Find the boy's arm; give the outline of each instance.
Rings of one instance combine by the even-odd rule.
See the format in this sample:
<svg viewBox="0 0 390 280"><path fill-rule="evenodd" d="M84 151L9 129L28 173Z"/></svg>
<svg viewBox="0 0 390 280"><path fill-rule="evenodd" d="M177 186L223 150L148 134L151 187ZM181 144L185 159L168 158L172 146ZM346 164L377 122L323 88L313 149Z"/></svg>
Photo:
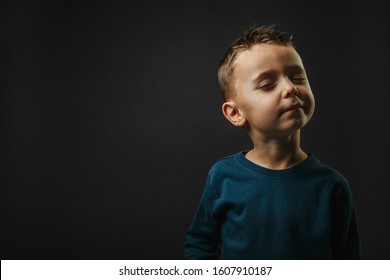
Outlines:
<svg viewBox="0 0 390 280"><path fill-rule="evenodd" d="M334 259L347 259L351 260L356 259L360 259L360 238L355 206L351 191L347 181L343 187L336 193L331 215L332 223L332 251Z"/></svg>
<svg viewBox="0 0 390 280"><path fill-rule="evenodd" d="M206 186L199 205L192 223L188 231L187 231L184 250L186 259L218 259L220 254L219 246L221 241L220 238L220 224L213 213L213 208L215 204L217 197L215 190L212 186L210 176L207 181Z"/></svg>

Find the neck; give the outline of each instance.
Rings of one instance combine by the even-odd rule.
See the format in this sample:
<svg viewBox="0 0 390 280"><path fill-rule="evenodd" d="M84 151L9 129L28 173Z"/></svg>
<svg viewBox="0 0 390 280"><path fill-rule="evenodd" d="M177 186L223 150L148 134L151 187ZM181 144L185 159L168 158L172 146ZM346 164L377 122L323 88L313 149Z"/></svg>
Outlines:
<svg viewBox="0 0 390 280"><path fill-rule="evenodd" d="M251 161L257 164L266 168L277 170L286 169L295 165L301 162L307 158L307 154L300 148L300 129L290 136L282 138L261 138L259 137L255 139L252 137L254 148L246 154L246 158Z"/></svg>

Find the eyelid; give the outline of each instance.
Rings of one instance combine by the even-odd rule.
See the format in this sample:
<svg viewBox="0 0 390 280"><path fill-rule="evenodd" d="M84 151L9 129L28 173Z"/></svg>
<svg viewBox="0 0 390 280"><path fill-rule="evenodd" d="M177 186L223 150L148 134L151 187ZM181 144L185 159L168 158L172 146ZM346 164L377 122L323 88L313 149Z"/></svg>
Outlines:
<svg viewBox="0 0 390 280"><path fill-rule="evenodd" d="M301 82L306 80L306 76L305 73L301 72L297 72L299 73L291 73L293 74L289 75L289 79L292 81L296 81Z"/></svg>
<svg viewBox="0 0 390 280"><path fill-rule="evenodd" d="M265 90L272 88L274 86L276 82L274 80L270 79L266 79L262 81L256 85L256 89L260 89Z"/></svg>
<svg viewBox="0 0 390 280"><path fill-rule="evenodd" d="M294 82L304 82L306 81L306 77L303 75L297 75L299 76L294 76L291 80Z"/></svg>
<svg viewBox="0 0 390 280"><path fill-rule="evenodd" d="M279 76L278 72L276 72L269 71L263 73L258 76L254 82L254 86L255 90L267 90L271 89L277 84L280 77ZM301 67L291 67L291 68L287 70L285 74L292 83L297 84L302 84L306 83L307 79L305 72Z"/></svg>

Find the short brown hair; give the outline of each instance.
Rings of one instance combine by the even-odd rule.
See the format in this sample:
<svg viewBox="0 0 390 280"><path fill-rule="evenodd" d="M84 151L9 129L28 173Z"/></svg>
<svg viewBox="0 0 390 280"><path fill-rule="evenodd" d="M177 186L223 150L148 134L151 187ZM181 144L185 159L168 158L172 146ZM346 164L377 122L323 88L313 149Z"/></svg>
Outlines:
<svg viewBox="0 0 390 280"><path fill-rule="evenodd" d="M279 30L276 24L268 25L258 25L256 24L251 26L246 30L244 32L242 36L233 41L219 65L218 70L218 81L223 95L226 101L233 93L234 76L234 64L238 56L242 51L249 50L252 46L263 43L268 44L274 44L294 47L291 34L290 36Z"/></svg>

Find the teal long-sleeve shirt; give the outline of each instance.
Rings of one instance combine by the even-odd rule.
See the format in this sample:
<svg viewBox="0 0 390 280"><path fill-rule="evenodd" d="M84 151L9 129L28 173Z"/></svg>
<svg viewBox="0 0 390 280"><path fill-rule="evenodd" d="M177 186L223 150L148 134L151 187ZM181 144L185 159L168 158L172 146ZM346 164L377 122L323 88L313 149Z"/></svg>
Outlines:
<svg viewBox="0 0 390 280"><path fill-rule="evenodd" d="M354 202L348 181L337 171L323 164L312 154L299 164L284 170L270 170L254 164L245 158L245 151L219 160L210 169L202 197L193 221L187 232L185 244L185 259L360 259L360 240Z"/></svg>

